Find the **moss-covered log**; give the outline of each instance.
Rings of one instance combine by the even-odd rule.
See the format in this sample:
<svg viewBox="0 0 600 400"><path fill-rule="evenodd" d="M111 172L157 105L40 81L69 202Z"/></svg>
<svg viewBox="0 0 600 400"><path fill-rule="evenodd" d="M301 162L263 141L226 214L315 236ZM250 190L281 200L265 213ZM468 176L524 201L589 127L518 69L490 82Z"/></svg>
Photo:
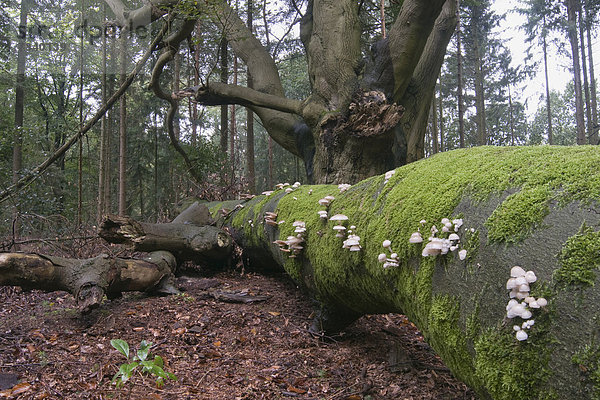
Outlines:
<svg viewBox="0 0 600 400"><path fill-rule="evenodd" d="M138 222L129 217L124 217L113 215L106 216L99 227L99 236L111 243L128 245L138 251L143 251L147 252L159 250L165 250L174 254L180 262L190 260L197 263L220 264L229 258L231 250L231 242L228 234L213 226L205 225L210 221L207 207L194 203L170 223L156 224Z"/></svg>
<svg viewBox="0 0 600 400"><path fill-rule="evenodd" d="M308 288L325 307L325 327L337 328L362 314L392 312L404 313L421 329L427 339L457 377L465 381L484 398L505 399L579 399L600 397L600 287L597 283L600 257L600 149L596 147L547 147L478 148L448 152L397 169L394 175L377 176L358 183L342 193L335 185L301 186L288 193L283 190L251 199L241 208L229 214L226 221L250 261L256 265L278 263L299 283ZM514 265L535 272L538 281L530 283L531 297L548 299L548 305L542 308L529 308L536 323L525 330L529 338L518 341L513 326L526 322L522 317L506 318L509 295L506 284ZM439 230L435 237L446 238L450 235L442 232L442 218L462 219L457 250L444 255L422 257L433 225ZM359 237L360 251L349 251L333 229L335 223L321 218L317 212L327 210L329 215L344 214L349 218L341 223ZM303 241L288 253L289 246L280 241L298 235L293 221L304 221L306 231L301 234ZM211 205L214 216L221 208L234 209L235 202ZM418 230L424 237L424 243L409 243L409 237ZM328 206L320 205L318 201L328 195L336 197ZM379 259L382 252L387 264L399 264L385 269ZM387 249L381 246L386 239L392 243Z"/></svg>
<svg viewBox="0 0 600 400"><path fill-rule="evenodd" d="M176 267L176 261L173 255L164 251L156 251L141 259L135 259L115 258L104 255L82 260L23 253L0 253L0 286L8 285L21 287L25 289L36 289L48 291L64 290L73 294L81 311L86 312L99 305L105 295L109 298L118 297L123 291L142 291L172 294L178 292L173 285L173 272Z"/></svg>

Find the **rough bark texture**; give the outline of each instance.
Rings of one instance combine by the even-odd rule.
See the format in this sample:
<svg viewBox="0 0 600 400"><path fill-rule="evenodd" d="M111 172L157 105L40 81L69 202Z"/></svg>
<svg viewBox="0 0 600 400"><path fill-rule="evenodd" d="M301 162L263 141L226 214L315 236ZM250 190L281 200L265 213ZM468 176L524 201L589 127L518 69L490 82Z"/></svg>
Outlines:
<svg viewBox="0 0 600 400"><path fill-rule="evenodd" d="M595 317L600 314L596 270L600 265L600 211L598 207L600 153L592 146L575 147L479 148L442 153L398 169L392 177L377 176L358 183L343 193L334 185L302 186L288 194L280 190L268 196L257 196L229 215L226 221L244 252L245 258L253 266L282 265L297 282L312 292L322 305L320 318L314 328L339 329L361 315L369 313L401 312L409 316L456 376L478 391L481 397L499 399L592 398L599 388L595 388L593 377L598 371L598 332ZM506 307L509 297L506 282L514 265L534 271L539 280L531 284L531 296L548 298L549 306L532 310L535 323L528 331L529 339L519 342L512 327L525 322L520 318L506 319ZM420 230L426 242L433 224L441 229L440 219L463 218L464 224L459 230L459 249L467 250L466 260L461 260L456 253L427 258L420 255L425 243L411 244L408 240L412 233ZM318 210L328 210L330 216L341 212L349 218L344 225L360 238L361 251L352 252L342 247L343 239L335 236L334 222L319 219ZM293 258L274 241L297 235L293 221L304 221L306 226L300 251ZM398 253L398 267L384 268L378 261L378 254ZM212 205L215 216L221 208L233 209L237 201ZM266 212L276 212L276 225L264 224ZM318 200L332 194L336 199L327 207L318 205ZM381 246L385 239L392 241L390 250Z"/></svg>
<svg viewBox="0 0 600 400"><path fill-rule="evenodd" d="M141 259L132 259L112 258L106 255L101 255L94 258L82 260L23 253L0 253L0 286L8 285L19 286L25 289L36 289L48 291L65 290L74 295L81 311L86 312L99 305L102 301L105 294L108 298L118 297L123 291L143 291L172 294L177 292L172 284L173 272L176 267L176 260L170 253L163 251L156 251Z"/></svg>

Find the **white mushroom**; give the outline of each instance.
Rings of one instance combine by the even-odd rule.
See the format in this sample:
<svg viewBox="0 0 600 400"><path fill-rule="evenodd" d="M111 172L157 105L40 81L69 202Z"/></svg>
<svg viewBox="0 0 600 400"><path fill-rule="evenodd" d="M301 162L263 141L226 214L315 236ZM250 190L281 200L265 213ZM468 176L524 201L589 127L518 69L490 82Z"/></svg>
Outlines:
<svg viewBox="0 0 600 400"><path fill-rule="evenodd" d="M380 263L384 263L387 259L387 257L385 253L381 253L380 255L379 253L378 260Z"/></svg>
<svg viewBox="0 0 600 400"><path fill-rule="evenodd" d="M460 239L459 235L455 233L451 233L448 237L448 239L452 241L456 241L460 240Z"/></svg>
<svg viewBox="0 0 600 400"><path fill-rule="evenodd" d="M532 283L536 281L538 279L533 271L527 271L524 276L525 280L529 283Z"/></svg>
<svg viewBox="0 0 600 400"><path fill-rule="evenodd" d="M519 266L514 266L511 270L511 277L515 277L516 278L520 277L524 277L526 273L524 269Z"/></svg>
<svg viewBox="0 0 600 400"><path fill-rule="evenodd" d="M465 249L458 251L459 258L460 260L464 260L466 258L467 254L467 250L463 250Z"/></svg>
<svg viewBox="0 0 600 400"><path fill-rule="evenodd" d="M516 336L517 340L522 341L527 340L528 336L528 335L525 331L521 330L520 329L517 333L516 331Z"/></svg>
<svg viewBox="0 0 600 400"><path fill-rule="evenodd" d="M409 239L409 243L413 243L414 244L423 242L423 240L420 233L419 232L415 232L413 233L412 233L410 238Z"/></svg>
<svg viewBox="0 0 600 400"><path fill-rule="evenodd" d="M384 240L382 244L383 247L385 248L389 248L391 245L391 241L389 240Z"/></svg>
<svg viewBox="0 0 600 400"><path fill-rule="evenodd" d="M333 227L333 231L334 230L337 232L336 237L340 237L341 238L345 237L344 232L347 229L343 226L341 225L337 225Z"/></svg>
<svg viewBox="0 0 600 400"><path fill-rule="evenodd" d="M348 220L348 217L346 215L340 214L336 214L329 218L330 221L344 221Z"/></svg>

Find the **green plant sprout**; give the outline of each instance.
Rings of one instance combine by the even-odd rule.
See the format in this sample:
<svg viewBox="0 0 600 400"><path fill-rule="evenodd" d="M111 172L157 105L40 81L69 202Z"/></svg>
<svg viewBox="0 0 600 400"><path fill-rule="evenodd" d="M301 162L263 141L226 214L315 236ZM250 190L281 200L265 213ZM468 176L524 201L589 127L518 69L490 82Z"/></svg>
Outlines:
<svg viewBox="0 0 600 400"><path fill-rule="evenodd" d="M170 379L177 380L177 377L172 373L164 370L164 361L160 356L156 355L152 358L150 351L152 343L142 340L135 355L130 357L130 350L129 345L125 340L119 339L114 339L109 343L117 350L127 358L128 362L121 364L118 371L114 376L111 382L116 383L117 387L121 387L132 378L135 371L141 366L141 373L147 373L156 377L156 383L158 387L163 387L165 379Z"/></svg>

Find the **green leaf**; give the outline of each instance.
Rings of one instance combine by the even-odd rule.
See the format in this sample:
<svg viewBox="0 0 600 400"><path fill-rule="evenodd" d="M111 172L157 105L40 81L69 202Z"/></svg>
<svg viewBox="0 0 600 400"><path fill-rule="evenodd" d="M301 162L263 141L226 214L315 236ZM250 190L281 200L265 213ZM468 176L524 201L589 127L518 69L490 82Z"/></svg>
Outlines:
<svg viewBox="0 0 600 400"><path fill-rule="evenodd" d="M149 354L151 346L152 346L152 342L147 342L144 340L140 343L140 347L137 353L137 359L141 361L145 361L147 358Z"/></svg>
<svg viewBox="0 0 600 400"><path fill-rule="evenodd" d="M129 346L127 342L121 339L112 339L110 343L117 350L122 353L125 357L129 359Z"/></svg>
<svg viewBox="0 0 600 400"><path fill-rule="evenodd" d="M164 367L164 362L161 356L156 355L154 358L154 364L160 367Z"/></svg>

